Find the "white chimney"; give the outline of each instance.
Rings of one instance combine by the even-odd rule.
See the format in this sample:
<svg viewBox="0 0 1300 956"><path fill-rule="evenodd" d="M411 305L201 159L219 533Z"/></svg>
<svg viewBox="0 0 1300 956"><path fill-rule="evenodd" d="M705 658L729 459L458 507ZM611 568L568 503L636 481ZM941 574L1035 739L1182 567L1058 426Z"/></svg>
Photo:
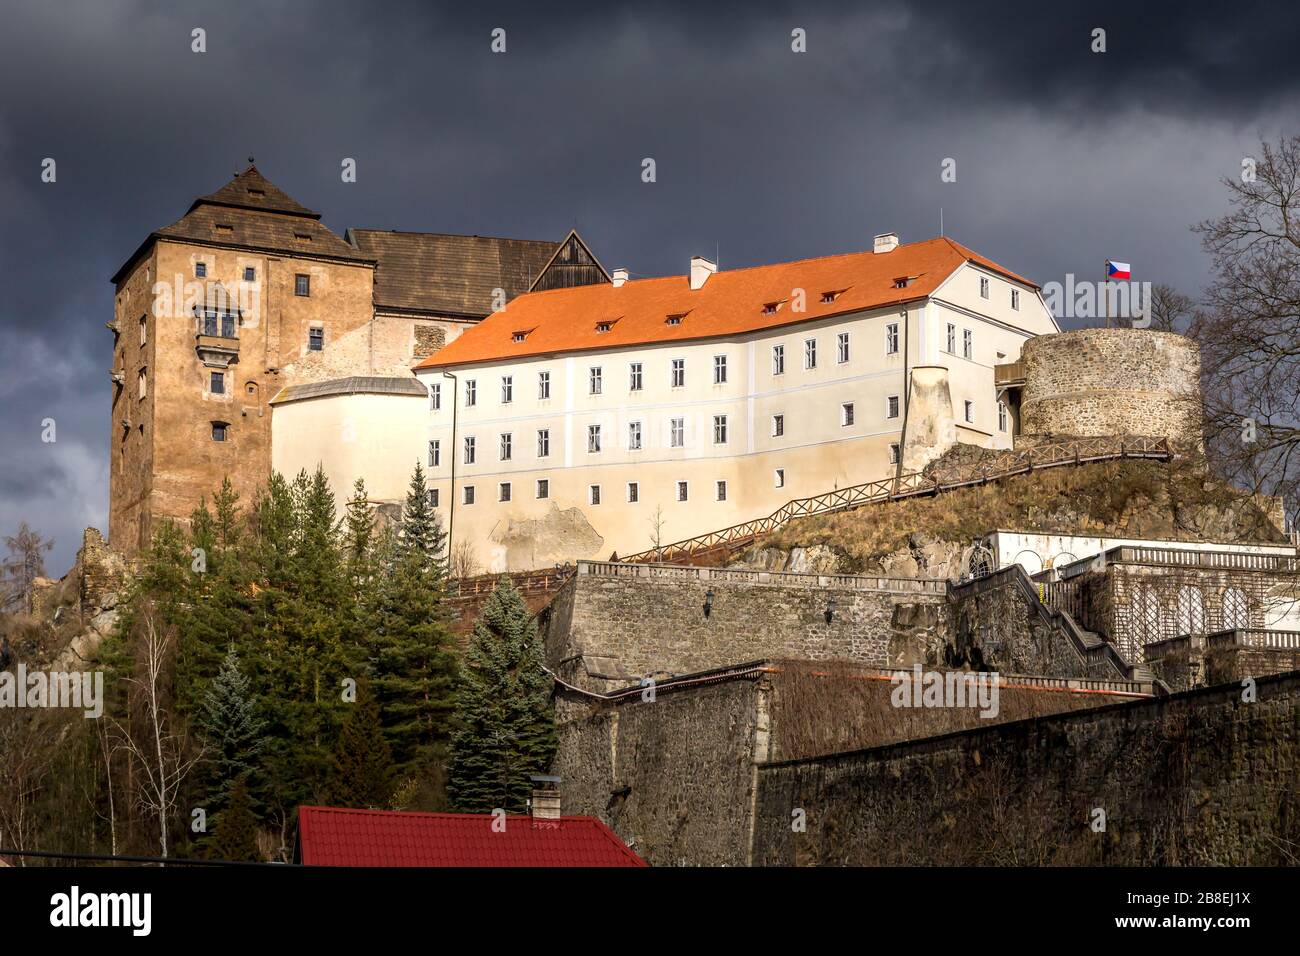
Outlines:
<svg viewBox="0 0 1300 956"><path fill-rule="evenodd" d="M899 246L899 236L895 233L886 233L874 236L874 252L877 254L890 252Z"/></svg>
<svg viewBox="0 0 1300 956"><path fill-rule="evenodd" d="M629 270L626 268L616 268L611 272L612 286L616 288L620 287L628 281L629 277Z"/></svg>
<svg viewBox="0 0 1300 956"><path fill-rule="evenodd" d="M700 256L692 256L690 264L690 290L696 290L701 289L709 277L717 272L717 265L712 261Z"/></svg>
<svg viewBox="0 0 1300 956"><path fill-rule="evenodd" d="M534 821L559 821L561 817L560 777L549 775L529 775L533 787L530 802L531 815Z"/></svg>

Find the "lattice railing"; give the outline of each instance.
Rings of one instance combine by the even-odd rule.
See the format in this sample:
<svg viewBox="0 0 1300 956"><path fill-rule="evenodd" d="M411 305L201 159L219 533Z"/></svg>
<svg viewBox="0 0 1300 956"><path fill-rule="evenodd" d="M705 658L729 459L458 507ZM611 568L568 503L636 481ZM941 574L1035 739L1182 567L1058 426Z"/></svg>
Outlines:
<svg viewBox="0 0 1300 956"><path fill-rule="evenodd" d="M1022 450L1008 450L992 461L970 466L953 479L941 481L922 472L914 472L848 487L788 502L770 515L620 558L622 562L662 562L691 557L722 548L733 548L776 530L791 519L851 509L865 505L945 492L1046 468L1118 459L1169 459L1170 451L1167 440L1154 438L1100 437L1040 445Z"/></svg>

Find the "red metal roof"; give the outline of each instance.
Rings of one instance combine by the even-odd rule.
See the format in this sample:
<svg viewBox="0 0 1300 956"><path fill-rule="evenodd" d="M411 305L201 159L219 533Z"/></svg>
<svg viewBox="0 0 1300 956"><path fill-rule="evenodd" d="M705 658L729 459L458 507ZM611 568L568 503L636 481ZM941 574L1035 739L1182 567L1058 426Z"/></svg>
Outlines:
<svg viewBox="0 0 1300 956"><path fill-rule="evenodd" d="M379 811L306 806L300 808L297 858L304 865L366 867L643 867L648 865L599 820L586 816L563 817L557 821L535 821L528 815L508 815L503 832L494 832L492 815Z"/></svg>

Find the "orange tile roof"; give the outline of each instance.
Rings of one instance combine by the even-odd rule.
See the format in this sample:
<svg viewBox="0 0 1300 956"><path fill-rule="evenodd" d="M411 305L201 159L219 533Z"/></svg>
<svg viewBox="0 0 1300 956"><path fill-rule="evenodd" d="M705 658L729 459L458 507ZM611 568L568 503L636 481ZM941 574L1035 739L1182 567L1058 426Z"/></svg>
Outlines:
<svg viewBox="0 0 1300 956"><path fill-rule="evenodd" d="M727 336L783 326L914 301L930 296L963 262L972 262L1034 289L1037 285L945 237L900 246L888 253L860 252L724 271L711 275L700 290L690 290L687 275L629 281L619 288L604 284L530 293L517 298L420 363L418 370L576 351ZM805 312L792 312L788 299L797 287L806 291ZM666 325L667 316L685 313L679 325ZM913 279L906 288L895 288L895 280L904 276ZM841 292L831 303L821 302L825 292ZM597 332L598 323L612 322L608 331ZM763 312L768 303L781 303L774 312ZM513 340L517 332L527 333L521 343Z"/></svg>

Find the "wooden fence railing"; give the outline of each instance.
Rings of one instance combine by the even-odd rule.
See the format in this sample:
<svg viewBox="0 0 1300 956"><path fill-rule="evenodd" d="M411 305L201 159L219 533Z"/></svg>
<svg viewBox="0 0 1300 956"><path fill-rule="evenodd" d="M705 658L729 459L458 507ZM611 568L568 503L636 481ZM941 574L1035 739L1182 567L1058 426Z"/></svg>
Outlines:
<svg viewBox="0 0 1300 956"><path fill-rule="evenodd" d="M970 468L953 480L941 481L922 472L914 472L848 487L788 502L770 515L620 558L623 563L663 562L695 556L722 548L730 549L772 532L794 518L847 510L865 505L939 493L977 485L1036 470L1108 460L1129 459L1169 459L1170 451L1167 439L1101 437L1041 445L1022 450L1008 450L990 463Z"/></svg>

